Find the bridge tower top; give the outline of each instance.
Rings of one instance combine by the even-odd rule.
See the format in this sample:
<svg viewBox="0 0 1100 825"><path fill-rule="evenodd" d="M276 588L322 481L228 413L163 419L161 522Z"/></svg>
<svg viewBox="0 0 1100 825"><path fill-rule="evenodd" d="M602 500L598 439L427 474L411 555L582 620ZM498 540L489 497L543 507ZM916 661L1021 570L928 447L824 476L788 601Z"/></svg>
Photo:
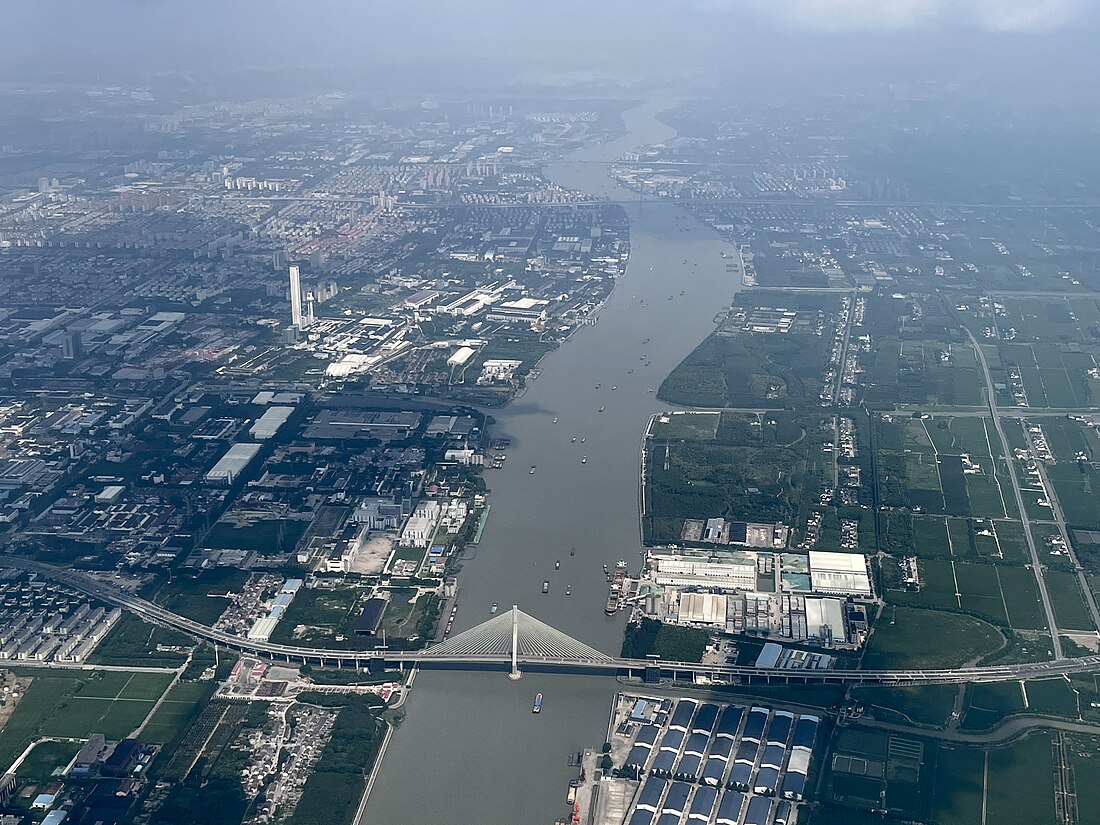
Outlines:
<svg viewBox="0 0 1100 825"><path fill-rule="evenodd" d="M421 655L425 658L455 656L508 656L511 660L510 678L519 678L519 659L537 659L563 661L584 661L611 662L612 658L582 642L525 613L514 605L509 612L491 618L483 623L428 648Z"/></svg>

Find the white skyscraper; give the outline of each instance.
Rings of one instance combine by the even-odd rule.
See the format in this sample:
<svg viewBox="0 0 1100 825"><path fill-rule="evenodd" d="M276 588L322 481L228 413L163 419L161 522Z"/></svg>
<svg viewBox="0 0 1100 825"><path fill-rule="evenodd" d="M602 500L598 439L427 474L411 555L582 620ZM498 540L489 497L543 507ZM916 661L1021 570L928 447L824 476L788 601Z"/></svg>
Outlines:
<svg viewBox="0 0 1100 825"><path fill-rule="evenodd" d="M305 320L307 328L312 327L315 321L314 308L315 297L312 290L308 290L306 294L306 316Z"/></svg>
<svg viewBox="0 0 1100 825"><path fill-rule="evenodd" d="M292 325L299 329L303 329L302 302L302 298L299 267L293 265L289 267L290 287L290 298L292 318Z"/></svg>

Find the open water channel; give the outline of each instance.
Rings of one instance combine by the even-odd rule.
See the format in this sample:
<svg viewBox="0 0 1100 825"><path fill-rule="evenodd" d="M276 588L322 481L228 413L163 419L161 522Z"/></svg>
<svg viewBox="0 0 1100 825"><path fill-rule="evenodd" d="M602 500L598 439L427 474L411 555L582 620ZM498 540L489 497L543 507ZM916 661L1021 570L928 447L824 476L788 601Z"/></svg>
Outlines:
<svg viewBox="0 0 1100 825"><path fill-rule="evenodd" d="M613 656L619 653L625 616L606 617L603 610L608 590L602 566L624 558L635 573L641 560L638 492L641 440L649 416L663 408L654 395L664 377L713 330L713 318L740 287L740 273L725 270L737 252L711 229L674 203L646 201L615 183L608 164L632 149L670 139L675 131L655 118L660 106L651 103L625 112L626 134L613 142L584 148L546 171L557 184L602 198L625 201L631 227L631 260L596 325L586 327L542 362L542 374L519 399L495 415L494 436L512 439L504 469L486 472L492 510L479 547L461 571L455 634L486 620L493 601L504 611L512 605ZM611 698L620 685L610 677L528 674L514 683L502 673L420 672L406 704L407 719L394 733L360 823L520 825L551 823L564 813L571 752L603 743ZM542 714L530 713L535 692L545 694ZM545 578L552 582L548 595L540 592Z"/></svg>

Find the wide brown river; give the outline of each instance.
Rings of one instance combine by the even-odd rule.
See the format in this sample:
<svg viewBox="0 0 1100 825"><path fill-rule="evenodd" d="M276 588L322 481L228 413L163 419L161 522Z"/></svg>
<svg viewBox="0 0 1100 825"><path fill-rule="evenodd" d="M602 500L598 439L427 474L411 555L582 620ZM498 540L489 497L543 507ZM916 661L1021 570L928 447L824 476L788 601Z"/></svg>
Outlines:
<svg viewBox="0 0 1100 825"><path fill-rule="evenodd" d="M517 401L496 416L495 434L513 441L503 470L486 472L492 510L481 543L461 572L455 634L487 619L493 601L504 611L512 605L609 654L618 655L625 617L608 618L603 611L608 589L601 566L624 558L635 572L640 561L638 484L641 440L648 417L662 408L654 394L664 377L713 329L712 319L740 287L740 273L727 272L722 250L737 260L733 247L674 203L639 200L610 177L609 163L632 149L670 139L675 131L654 118L660 107L648 104L625 112L626 135L612 142L584 148L546 172L558 184L599 197L628 201L632 251L629 266L595 325L586 327L542 362L542 374ZM565 813L569 753L604 742L610 702L619 684L609 677L530 674L514 683L500 673L420 672L406 704L407 719L394 734L360 822L408 825L548 825ZM530 713L535 692L545 694L542 714ZM550 594L541 594L543 579L551 579Z"/></svg>

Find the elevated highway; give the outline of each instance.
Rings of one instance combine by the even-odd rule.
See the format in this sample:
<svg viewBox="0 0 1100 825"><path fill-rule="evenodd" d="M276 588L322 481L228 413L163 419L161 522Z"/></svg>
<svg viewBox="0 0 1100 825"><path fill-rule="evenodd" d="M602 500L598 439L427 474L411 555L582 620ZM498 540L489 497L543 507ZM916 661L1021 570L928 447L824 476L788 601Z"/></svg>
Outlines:
<svg viewBox="0 0 1100 825"><path fill-rule="evenodd" d="M987 683L1050 678L1074 674L1100 672L1100 655L1007 665L950 669L864 670L790 670L741 665L711 665L648 659L642 660L608 656L515 609L436 645L417 651L380 650L364 651L310 648L248 639L201 624L82 572L11 556L0 559L0 565L35 573L131 613L148 622L167 627L222 648L275 661L339 668L375 670L410 667L425 669L480 670L586 673L598 675L620 675L690 681L698 677L725 684L850 685L899 687L938 684Z"/></svg>

